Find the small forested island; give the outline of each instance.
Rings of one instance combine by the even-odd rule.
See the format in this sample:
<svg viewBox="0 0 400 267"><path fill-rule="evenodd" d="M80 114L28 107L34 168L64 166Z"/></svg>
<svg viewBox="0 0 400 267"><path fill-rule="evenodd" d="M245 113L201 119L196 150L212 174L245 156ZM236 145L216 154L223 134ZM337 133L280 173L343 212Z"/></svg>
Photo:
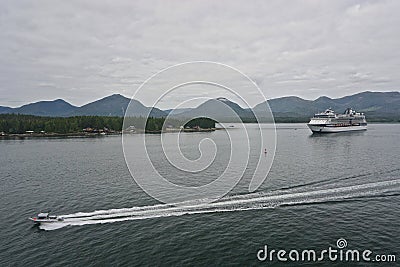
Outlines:
<svg viewBox="0 0 400 267"><path fill-rule="evenodd" d="M40 137L85 136L110 135L125 133L153 133L176 132L180 131L187 132L192 132L211 131L215 130L215 121L208 118L197 118L185 122L174 119L168 119L162 118L126 117L124 123L124 118L120 117L106 116L85 116L63 117L46 117L29 115L15 114L0 114L0 138L11 137Z"/></svg>

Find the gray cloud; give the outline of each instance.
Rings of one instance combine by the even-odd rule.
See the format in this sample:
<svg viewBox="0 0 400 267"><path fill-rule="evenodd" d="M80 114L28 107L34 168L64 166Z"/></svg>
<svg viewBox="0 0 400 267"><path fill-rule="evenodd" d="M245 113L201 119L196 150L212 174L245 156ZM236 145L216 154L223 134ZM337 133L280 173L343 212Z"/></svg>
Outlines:
<svg viewBox="0 0 400 267"><path fill-rule="evenodd" d="M127 1L3 1L0 6L0 105L16 106L36 100L63 98L77 105L114 93L121 93L130 97L138 86L151 75L171 65L192 60L205 60L221 62L239 69L255 80L268 98L290 95L296 95L310 99L323 95L337 97L366 90L385 91L398 90L400 66L400 32L399 1L177 1Z"/></svg>

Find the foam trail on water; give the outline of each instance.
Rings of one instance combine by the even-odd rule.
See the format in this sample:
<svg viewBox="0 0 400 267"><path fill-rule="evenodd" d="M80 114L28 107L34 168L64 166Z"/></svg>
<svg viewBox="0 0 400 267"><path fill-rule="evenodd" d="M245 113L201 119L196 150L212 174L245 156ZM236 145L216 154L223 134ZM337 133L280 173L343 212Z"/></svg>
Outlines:
<svg viewBox="0 0 400 267"><path fill-rule="evenodd" d="M98 224L126 221L175 216L181 216L187 214L195 214L262 209L272 208L285 205L297 205L315 203L321 203L335 201L343 201L351 198L377 196L393 191L400 191L400 179L387 181L379 182L335 188L303 192L277 194L253 193L228 197L209 203L200 200L196 201L172 204L161 204L149 206L104 210L100 210L92 212L81 212L60 216L64 217L64 221L55 223L41 223L40 228L46 230L55 230L66 226Z"/></svg>

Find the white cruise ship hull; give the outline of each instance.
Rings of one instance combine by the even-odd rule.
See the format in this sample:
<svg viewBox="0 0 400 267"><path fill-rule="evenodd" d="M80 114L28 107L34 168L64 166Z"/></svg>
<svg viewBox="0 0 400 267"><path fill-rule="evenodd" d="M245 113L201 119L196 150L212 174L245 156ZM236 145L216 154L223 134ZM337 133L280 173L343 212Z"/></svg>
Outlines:
<svg viewBox="0 0 400 267"><path fill-rule="evenodd" d="M354 126L325 126L317 125L307 124L311 131L315 133L335 133L339 132L358 131L367 130L367 126L366 125Z"/></svg>

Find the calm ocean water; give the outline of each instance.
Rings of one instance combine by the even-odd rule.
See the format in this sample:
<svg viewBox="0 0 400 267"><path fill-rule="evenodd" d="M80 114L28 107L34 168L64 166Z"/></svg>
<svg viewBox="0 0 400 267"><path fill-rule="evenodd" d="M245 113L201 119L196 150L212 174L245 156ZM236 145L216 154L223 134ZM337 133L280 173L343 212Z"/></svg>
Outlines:
<svg viewBox="0 0 400 267"><path fill-rule="evenodd" d="M335 245L338 238L346 238L349 249L368 249L380 254L396 254L399 263L400 231L400 124L370 124L367 132L320 135L312 135L304 124L279 124L277 128L277 151L270 174L257 193L249 194L247 190L249 179L248 174L229 195L220 200L218 208L207 204L195 209L191 208L169 209L148 196L135 184L126 166L122 152L121 137L50 139L0 140L0 266L59 266L150 265L228 266L283 265L278 262L259 262L256 253L266 245L272 249L309 249L322 250ZM97 216L98 220L88 222L81 220L56 230L46 231L34 226L27 218L47 209L59 214L74 216L79 212L86 212L88 216ZM220 149L215 166L207 174L190 177L172 168L155 154L153 160L160 170L169 176L174 183L191 184L205 183L214 175L218 175L226 162L229 150ZM209 133L192 133L183 140L184 146L197 148L199 139L210 137L218 141L223 131ZM122 208L127 215L118 217L125 220L117 222L116 216L106 217L105 213ZM159 135L153 135L149 141L149 149L157 150ZM186 149L187 157L196 158L200 152L196 149ZM327 263L342 266L341 262ZM107 210L105 212L92 213L97 210Z"/></svg>

